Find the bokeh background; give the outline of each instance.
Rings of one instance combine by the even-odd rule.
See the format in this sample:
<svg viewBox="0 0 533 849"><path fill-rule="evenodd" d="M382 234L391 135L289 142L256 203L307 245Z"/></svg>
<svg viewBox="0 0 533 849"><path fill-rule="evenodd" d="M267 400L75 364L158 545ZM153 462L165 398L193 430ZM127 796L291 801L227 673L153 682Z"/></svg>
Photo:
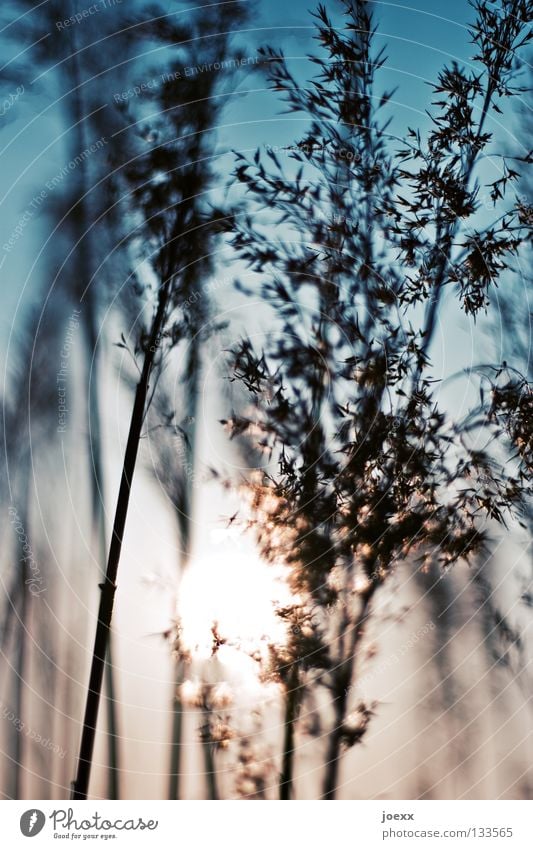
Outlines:
<svg viewBox="0 0 533 849"><path fill-rule="evenodd" d="M139 144L153 145L149 98L123 93L180 66L189 82L214 75L223 102L215 135L213 204L230 194L235 151L249 155L258 147L290 145L301 130L301 116L286 114L258 68L258 47L267 43L283 49L299 79L307 74L314 30L306 1L248 4L248 17L227 39L225 58L240 57L239 68L208 70L200 65L207 48L198 40L198 68L187 75L187 57L141 24L162 16L175 23L202 12L169 2L161 9L133 0L97 4L78 22L57 26L90 6L82 1L46 3L5 2L1 10L2 114L0 121L0 349L3 429L0 504L0 789L3 798L68 798L76 764L104 556L109 540L132 401L135 366L124 342L138 325L139 313L127 293L130 268L125 222L112 178L134 128ZM259 297L244 297L233 285L237 277L253 288L257 280L221 245L198 298L222 324L200 347L195 386L183 379L187 353L179 349L163 389L170 406L181 409L192 448L186 452L163 440L155 417L146 419L125 537L91 787L93 798L168 798L175 683L171 638L178 610L182 618L183 638L193 653L183 705L180 798L209 797L208 765L200 738L201 712L193 703L200 681L220 685L219 699L237 735L216 760L218 791L225 799L239 796L242 745L252 747L266 774L266 798L274 798L282 714L277 687L260 682L251 653L265 641L283 639L274 609L286 592L279 571L262 562L247 524L230 518L245 509L227 480L239 481L249 470L249 458L220 424L237 401L227 374L226 352L244 332L259 340L270 328ZM533 788L531 677L532 617L530 527L493 528L490 554L474 565L459 564L445 574L420 574L405 562L381 591L368 638L370 649L361 687L379 705L364 742L347 753L343 763L340 798L530 798ZM445 61L471 62L467 24L474 13L466 0L403 3L375 1L376 45L385 46L388 60L379 80L383 88L396 88L391 104L390 144L400 143L410 126L429 127L430 85ZM519 357L523 372L531 374L530 342L531 290L528 257L525 253L477 322L462 314L451 297L442 302L432 352L435 376L442 379L475 363ZM525 92L488 121L501 145L528 149L531 105ZM316 742L327 729L297 738L297 798L314 798L322 765ZM444 382L437 395L446 409L461 410L468 402L470 387ZM226 642L212 657L212 630L215 621ZM480 168L496 180L498 164L488 158Z"/></svg>

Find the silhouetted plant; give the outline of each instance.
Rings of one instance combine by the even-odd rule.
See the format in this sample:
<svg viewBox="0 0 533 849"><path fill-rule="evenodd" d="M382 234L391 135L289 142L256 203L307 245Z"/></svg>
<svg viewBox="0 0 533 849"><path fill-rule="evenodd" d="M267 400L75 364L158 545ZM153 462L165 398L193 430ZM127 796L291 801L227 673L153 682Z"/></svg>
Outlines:
<svg viewBox="0 0 533 849"><path fill-rule="evenodd" d="M237 256L260 276L262 296L273 312L273 327L261 352L246 339L232 351L232 377L248 390L251 410L237 413L225 422L232 436L247 435L272 457L268 470L253 475L242 491L249 494L260 548L268 560L285 563L295 603L278 611L288 627L287 644L273 649L271 674L282 686L286 709L280 788L281 799L293 793L294 729L309 686L319 684L329 693L331 729L325 759L323 798L335 798L341 751L363 740L375 707L363 704L350 708L359 657L375 594L401 561L417 557L422 567L436 561L444 569L482 549L488 519L504 523L509 512L520 511L528 481L531 438L529 387L520 380L495 385L491 401L481 393L479 405L455 417L438 406L429 352L443 290L454 286L463 312L474 316L488 304L491 290L514 259L528 229L518 205L506 205L492 224L480 226L477 217L479 183L474 167L493 142L486 121L503 97L515 94L516 51L531 37L525 25L531 14L531 2L475 3L476 19L470 30L480 71L464 70L454 63L442 71L435 86L430 131L410 130L396 153L387 130L390 92L376 93L375 78L386 58L373 50L374 27L368 3L344 1L344 26L334 24L321 4L316 12L316 36L323 53L311 57L319 73L304 86L292 74L283 55L270 48L263 50L272 87L283 95L289 111L302 114L309 124L304 136L286 151L289 162L271 148L249 159L238 153L235 176L249 196L226 227ZM495 205L501 209L507 186L519 173L507 168L505 181L493 184ZM516 446L515 464L505 459L505 432Z"/></svg>
<svg viewBox="0 0 533 849"><path fill-rule="evenodd" d="M185 411L181 424L177 424L171 402L164 390L160 390L153 416L155 434L150 437L152 468L156 480L170 503L175 520L179 547L179 574L176 579L174 615L178 616L179 589L183 575L189 564L192 542L193 485L195 464L194 437L196 429L196 409L198 372L195 368L183 382L183 403ZM175 665L172 698L173 721L169 770L168 799L181 799L181 775L183 739L183 707L180 696L180 689L186 677L191 660L189 651L183 646L181 623L178 618L166 636L170 640ZM176 462L179 457L183 462Z"/></svg>
<svg viewBox="0 0 533 849"><path fill-rule="evenodd" d="M138 269L131 274L132 288L138 298L139 281L146 281L144 313L153 315L133 335L131 349L140 363L114 523L106 576L102 590L74 798L86 798L91 764L105 653L108 641L118 569L132 483L145 416L157 389L158 378L172 350L182 341L198 335L198 328L192 325L187 306L198 280L210 273L212 261L209 247L214 233L207 197L213 182L212 159L213 129L224 100L216 97L217 76L206 72L186 78L171 72L174 62L193 66L198 63L199 33L210 50L224 50L230 32L242 15L241 7L222 5L186 25L175 24L168 16L155 17L144 25L144 34L167 46L172 56L160 86L151 96L152 114L147 116L141 102L132 130L137 137L137 152L123 169L122 174L127 193L123 201L131 261ZM125 114L132 118L131 110L125 109Z"/></svg>
<svg viewBox="0 0 533 849"><path fill-rule="evenodd" d="M26 80L26 94L46 100L49 96L51 78L58 81L63 94L58 104L68 126L67 147L70 163L76 163L58 192L46 198L43 208L54 220L58 234L54 242L55 257L49 266L59 265L50 294L51 301L63 301L65 315L58 320L65 326L68 319L67 304L81 309L81 338L84 350L83 359L85 391L78 400L87 407L89 475L91 489L93 546L103 575L105 571L106 551L104 505L105 499L99 394L99 335L101 306L107 299L111 260L106 255L109 244L118 231L115 204L109 204L113 176L105 173L108 163L105 150L119 152L125 161L128 152L119 142L122 119L109 105L110 91L119 90L125 78L125 66L140 36L140 13L119 4L106 8L106 15L84 16L83 27L62 26L67 10L64 3L52 2L37 6L24 0L16 0L15 7L21 15L10 21L4 34L32 47L20 51L19 56L3 70L6 77ZM108 776L108 796L119 799L118 726L115 703L115 687L110 646L106 670L109 767ZM68 16L80 14L87 8L83 3L69 3ZM87 152L95 140L103 146L104 154L88 157ZM113 51L120 53L122 61L117 65L108 63Z"/></svg>
<svg viewBox="0 0 533 849"><path fill-rule="evenodd" d="M9 798L24 798L32 779L49 779L46 775L32 773L28 766L28 737L23 731L31 714L30 697L39 693L38 684L28 685L28 673L34 652L39 657L40 665L48 665L47 678L54 679L53 652L45 651L46 633L49 628L44 601L36 606L36 602L49 592L48 564L44 552L37 556L37 536L33 513L36 498L33 484L36 461L34 452L40 454L54 432L56 411L54 406L53 383L48 354L50 343L49 333L55 329L54 318L46 325L37 309L31 308L24 317L23 331L12 351L16 366L10 375L7 387L10 391L11 404L4 404L2 441L5 449L5 466L2 472L1 488L5 503L9 503L9 536L5 546L10 556L6 576L8 588L2 626L0 653L13 683L13 709L18 725L14 724L13 749L6 775L10 787ZM11 694L9 687L2 687L3 695L9 698Z"/></svg>
<svg viewBox="0 0 533 849"><path fill-rule="evenodd" d="M502 436L508 438L510 451L520 458L525 475L530 474L533 443L530 424L532 399L533 369L530 346L531 330L531 313L527 307L531 282L532 244L530 240L521 245L516 268L506 275L500 296L491 306L489 327L490 351L498 345L497 354L504 362L499 368L484 367L485 381L491 402L491 415L502 427ZM510 671L513 682L521 683L523 677L528 678L525 644L531 601L531 568L518 568L511 573L517 584L514 596L506 600L500 590L502 564L496 550L492 558L494 566L492 572L479 566L474 575L475 588L481 601L484 627L484 644L490 661ZM533 222L531 171L525 167L533 162L529 140L533 124L531 120L531 84L527 95L519 104L516 138L508 158L512 163L519 163L520 173L516 183L516 206L520 220L531 229ZM513 530L517 542L527 548L533 525L533 501L529 498L526 502L523 518ZM506 184L508 168L500 181ZM528 82L531 83L530 64Z"/></svg>

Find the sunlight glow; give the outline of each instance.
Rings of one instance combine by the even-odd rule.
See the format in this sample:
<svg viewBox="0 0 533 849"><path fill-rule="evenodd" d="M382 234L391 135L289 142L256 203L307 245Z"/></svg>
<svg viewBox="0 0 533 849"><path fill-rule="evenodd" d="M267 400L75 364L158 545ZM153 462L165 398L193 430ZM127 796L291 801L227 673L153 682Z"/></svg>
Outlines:
<svg viewBox="0 0 533 849"><path fill-rule="evenodd" d="M247 661L252 654L266 651L269 643L283 640L284 627L275 614L276 603L286 603L290 599L289 590L283 583L280 570L262 561L251 539L238 528L212 530L203 550L193 560L183 576L178 605L183 631L183 639L188 648L204 657L211 656L213 640L211 629L215 622L223 641L221 659L240 665L237 654Z"/></svg>

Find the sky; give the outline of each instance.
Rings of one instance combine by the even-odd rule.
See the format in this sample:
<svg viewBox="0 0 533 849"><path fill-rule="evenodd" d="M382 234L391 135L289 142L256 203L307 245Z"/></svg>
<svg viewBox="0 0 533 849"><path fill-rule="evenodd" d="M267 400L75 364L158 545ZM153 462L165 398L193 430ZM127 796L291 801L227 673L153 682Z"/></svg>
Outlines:
<svg viewBox="0 0 533 849"><path fill-rule="evenodd" d="M49 234L41 214L31 206L42 191L46 191L46 182L63 168L69 159L68 129L62 126L59 111L59 93L54 90L53 79L48 75L38 95L30 85L5 117L0 138L0 153L3 165L0 181L0 268L2 272L2 311L0 317L0 358L5 348L22 287L26 304L33 299L33 291L40 281L40 271L33 263ZM378 29L376 47L386 46L387 64L378 77L378 90L397 88L391 104L394 117L389 132L400 140L409 125L425 127L431 94L427 81L434 80L443 63L456 59L463 61L469 54L467 24L473 14L466 0L432 0L426 3L373 2ZM260 75L250 72L241 76L238 86L240 96L229 102L219 134L219 150L253 151L258 144L290 144L303 126L298 116L280 115L281 107L271 92L265 91L265 81ZM254 57L258 45L282 46L296 76L306 72L313 26L307 0L296 0L289 5L273 0L255 4L256 10L240 39L244 52ZM24 225L24 234L7 253L2 247L12 234L14 225L30 208L32 219ZM229 171L232 163L223 156L219 161L222 179ZM506 134L510 128L507 124L497 131ZM53 193L47 192L46 202L53 201ZM327 8L333 10L337 4L330 3Z"/></svg>
<svg viewBox="0 0 533 849"><path fill-rule="evenodd" d="M8 253L1 248L12 234L13 226L45 188L47 180L59 172L68 159L67 131L61 123L52 80L47 75L45 89L36 95L30 85L5 118L0 137L0 154L3 164L0 180L0 268L3 272L2 314L0 318L0 354L5 348L6 336L9 332L22 286L26 287L25 300L32 300L32 287L39 284L39 275L32 263L48 234L38 211L25 226L24 235ZM453 59L464 60L469 51L466 23L473 16L466 0L433 1L425 3L373 2L379 28L375 46L387 45L388 63L379 76L378 90L398 88L391 104L394 114L391 133L400 139L408 125L423 126L428 121L424 110L429 106L430 92L428 81L433 80L442 64ZM290 116L280 116L280 108L270 92L265 92L264 79L250 72L240 80L239 89L242 95L229 104L220 133L220 150L252 151L259 144L289 144L301 127L300 119ZM295 0L288 6L278 0L256 4L256 11L242 36L242 44L250 47L250 56L261 43L282 46L296 75L305 71L312 33L311 6L307 0ZM220 163L224 169L230 166L225 159ZM334 9L336 4L330 2L327 9Z"/></svg>

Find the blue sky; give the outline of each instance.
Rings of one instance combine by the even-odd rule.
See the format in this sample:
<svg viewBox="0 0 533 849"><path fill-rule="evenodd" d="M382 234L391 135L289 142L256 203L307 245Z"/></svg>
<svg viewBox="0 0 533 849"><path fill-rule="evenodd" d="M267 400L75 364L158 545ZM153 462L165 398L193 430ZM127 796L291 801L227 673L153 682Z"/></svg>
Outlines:
<svg viewBox="0 0 533 849"><path fill-rule="evenodd" d="M373 5L379 26L376 47L387 45L388 63L378 77L377 91L397 87L392 108L395 117L390 132L401 137L408 125L424 127L427 123L425 111L430 105L431 91L426 82L433 80L444 63L454 59L467 60L471 47L466 26L473 16L473 11L466 0L434 0L424 3L402 3L395 0L376 0ZM28 90L10 112L0 133L0 154L3 166L0 176L0 199L8 192L8 198L0 204L0 245L3 245L29 204L48 179L59 171L68 161L68 140L59 138L64 129L60 124L58 107L48 109L46 118L32 121L38 111L49 105L55 98L52 85L48 83L45 95L35 96ZM251 150L263 143L284 145L293 141L304 127L299 117L280 116L281 104L266 88L264 79L259 74L249 73L240 79L239 90L243 95L232 102L224 116L224 128L220 134L221 149ZM277 0L259 0L255 14L240 37L245 50L254 55L259 44L282 46L296 75L305 74L308 67L306 55L312 48L313 23L309 12L315 6L307 0L292 0L291 4ZM46 226L37 214L28 224L23 235L6 258L2 255L2 309L0 317L0 351L11 328L14 311L22 286L28 285L26 298L32 299L33 284L40 276L32 267L33 260L41 247ZM333 16L339 4L327 1L326 6ZM132 83L136 83L140 71L138 67L132 72ZM219 162L229 172L231 164L229 158Z"/></svg>
<svg viewBox="0 0 533 849"><path fill-rule="evenodd" d="M390 128L392 134L401 138L409 125L424 130L428 123L426 111L430 107L432 95L429 83L435 81L444 64L450 64L453 60L467 64L473 51L467 26L474 19L474 11L466 0L433 0L423 3L373 2L378 29L375 46L376 50L386 46L387 65L379 72L376 83L377 91L397 89L390 106L393 119ZM303 126L300 116L281 115L282 103L266 91L264 80L260 75L250 72L240 80L239 92L250 92L235 100L226 112L225 130L220 134L222 147L250 150L261 144L284 144L292 142ZM306 0L294 0L289 4L274 0L267 3L258 2L259 13L247 26L240 42L249 47L252 56L259 45L268 44L274 47L282 47L294 74L304 79L310 71L306 56L314 47L312 39L314 27L310 12L315 6ZM334 18L339 3L326 2L326 7ZM507 114L504 134L512 123ZM490 128L498 132L496 124Z"/></svg>

